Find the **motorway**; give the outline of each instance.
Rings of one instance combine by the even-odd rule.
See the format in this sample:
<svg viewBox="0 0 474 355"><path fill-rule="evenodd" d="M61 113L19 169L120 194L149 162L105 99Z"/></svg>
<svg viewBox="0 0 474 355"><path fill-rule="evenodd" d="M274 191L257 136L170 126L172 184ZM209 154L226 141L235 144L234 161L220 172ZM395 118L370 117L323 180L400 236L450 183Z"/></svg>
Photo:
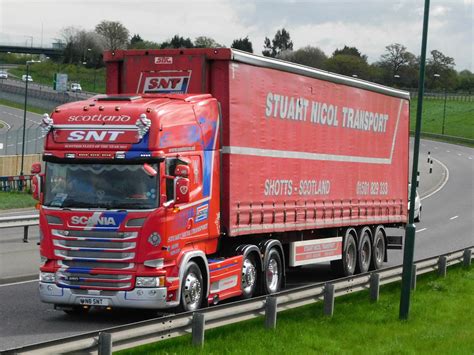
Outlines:
<svg viewBox="0 0 474 355"><path fill-rule="evenodd" d="M39 302L37 292L37 282L24 279L31 279L39 263L39 257L36 253L37 229L32 229L31 242L27 244L21 243L22 229L0 229L0 284L0 300L0 316L2 320L0 324L0 351L6 349L81 333L155 317L156 313L148 311L93 311L85 317L70 317L58 311L54 311L52 306ZM420 170L421 176L420 190L423 206L422 221L417 224L415 260L437 255L474 245L473 185L474 181L474 149L431 141L423 140L421 146ZM305 267L289 273L290 287L330 279L331 275L327 264L315 267ZM403 256L402 251L390 251L388 266L401 264ZM425 162L429 151L435 160L433 175L428 174L429 165ZM24 214L24 211L11 211L8 215ZM6 276L16 276L8 281Z"/></svg>

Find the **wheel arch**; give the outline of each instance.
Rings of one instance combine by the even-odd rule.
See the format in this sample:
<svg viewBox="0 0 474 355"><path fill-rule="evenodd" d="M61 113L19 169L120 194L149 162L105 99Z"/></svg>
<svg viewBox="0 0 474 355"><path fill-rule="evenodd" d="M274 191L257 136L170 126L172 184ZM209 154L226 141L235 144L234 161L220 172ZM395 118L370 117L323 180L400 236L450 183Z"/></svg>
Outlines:
<svg viewBox="0 0 474 355"><path fill-rule="evenodd" d="M196 263L200 269L203 275L203 280L205 280L205 286L204 284L205 290L204 295L206 300L209 295L210 287L209 288L210 280L210 276L208 262L206 256L203 251L199 250L194 250L186 252L182 257L179 268L179 281L178 296L179 294L178 300L180 299L182 290L181 291L182 283L187 264L192 261Z"/></svg>

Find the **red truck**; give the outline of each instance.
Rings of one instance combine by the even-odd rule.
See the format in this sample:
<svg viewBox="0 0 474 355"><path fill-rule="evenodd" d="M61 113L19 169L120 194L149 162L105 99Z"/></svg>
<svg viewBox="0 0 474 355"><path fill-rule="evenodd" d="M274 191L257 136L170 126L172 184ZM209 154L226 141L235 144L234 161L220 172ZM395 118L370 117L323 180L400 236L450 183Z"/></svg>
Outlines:
<svg viewBox="0 0 474 355"><path fill-rule="evenodd" d="M187 312L232 297L249 297L277 292L285 285L286 269L328 261L341 276L381 268L392 242L385 230L389 227L402 227L407 221L407 192L409 136L409 94L392 88L303 66L230 49L168 49L106 52L104 57L107 69L107 94L60 106L42 120L45 134L44 171L36 164L35 194L40 201L41 264L39 289L41 300L67 312L85 312L92 306L161 309L177 307Z"/></svg>

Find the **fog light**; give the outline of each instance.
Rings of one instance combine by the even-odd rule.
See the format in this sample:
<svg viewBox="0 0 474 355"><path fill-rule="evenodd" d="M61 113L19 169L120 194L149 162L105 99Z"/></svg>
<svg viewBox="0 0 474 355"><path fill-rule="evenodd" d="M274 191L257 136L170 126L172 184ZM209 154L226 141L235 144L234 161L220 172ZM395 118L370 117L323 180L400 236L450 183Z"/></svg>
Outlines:
<svg viewBox="0 0 474 355"><path fill-rule="evenodd" d="M48 285L47 288L48 291L52 291L53 289L52 285Z"/></svg>
<svg viewBox="0 0 474 355"><path fill-rule="evenodd" d="M152 296L156 295L157 291L156 293L156 290L149 290L149 295Z"/></svg>
<svg viewBox="0 0 474 355"><path fill-rule="evenodd" d="M143 291L142 290L138 290L137 293L137 295L142 296L143 295Z"/></svg>
<svg viewBox="0 0 474 355"><path fill-rule="evenodd" d="M41 282L50 283L55 283L56 279L55 274L53 273L44 272L40 272L40 280Z"/></svg>

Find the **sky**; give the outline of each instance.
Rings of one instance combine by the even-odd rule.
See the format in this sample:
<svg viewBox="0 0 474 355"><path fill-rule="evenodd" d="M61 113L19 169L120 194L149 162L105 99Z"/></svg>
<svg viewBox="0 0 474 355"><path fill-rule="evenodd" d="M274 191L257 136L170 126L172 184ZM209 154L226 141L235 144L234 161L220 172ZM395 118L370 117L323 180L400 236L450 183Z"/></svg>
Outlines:
<svg viewBox="0 0 474 355"><path fill-rule="evenodd" d="M424 0L274 0L270 1L254 0L161 1L157 0L125 1L115 0L0 0L0 43L41 46L49 45L61 36L61 29L71 26L90 31L103 20L120 21L132 34L139 34L143 39L162 43L176 34L193 39L199 36L209 36L219 43L229 47L234 39L248 37L253 44L254 53L261 54L265 37L272 39L278 29L285 28L289 33L296 49L309 45L319 47L329 56L337 49L345 45L354 46L367 56L370 63L379 60L387 45L401 42L411 53L420 55ZM457 70L469 69L473 73L474 43L474 0L431 0L428 40L428 52L436 49L455 60Z"/></svg>

